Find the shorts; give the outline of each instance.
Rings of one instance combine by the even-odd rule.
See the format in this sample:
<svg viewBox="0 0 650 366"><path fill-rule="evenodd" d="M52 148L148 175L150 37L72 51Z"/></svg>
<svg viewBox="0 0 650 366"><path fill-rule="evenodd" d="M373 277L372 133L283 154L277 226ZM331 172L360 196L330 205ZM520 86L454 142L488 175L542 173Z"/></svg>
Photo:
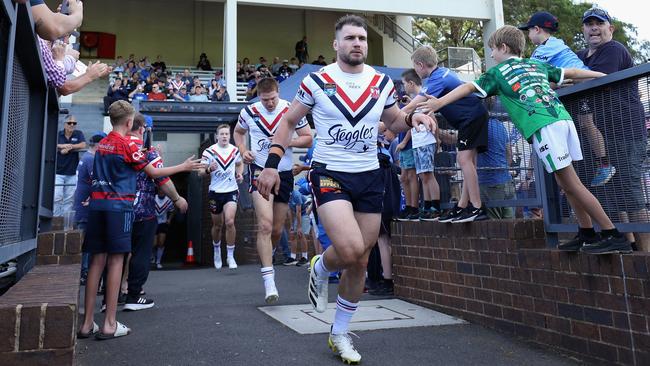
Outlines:
<svg viewBox="0 0 650 366"><path fill-rule="evenodd" d="M579 138L573 121L569 120L562 120L546 126L542 127L531 136L534 150L536 151L537 155L544 164L547 172L552 173L567 167L571 165L572 161L578 161L583 159Z"/></svg>
<svg viewBox="0 0 650 366"><path fill-rule="evenodd" d="M478 154L487 151L488 143L488 114L481 116L481 117L464 124L458 130L457 150L461 151L477 149Z"/></svg>
<svg viewBox="0 0 650 366"><path fill-rule="evenodd" d="M356 173L340 172L327 170L325 164L314 162L310 171L309 170L308 178L314 199L315 207L318 207L328 202L338 200L345 200L351 202L355 212L374 213L381 213L383 209L384 183L384 174L381 168L369 171Z"/></svg>
<svg viewBox="0 0 650 366"><path fill-rule="evenodd" d="M400 166L403 169L414 169L415 167L413 149L406 149L408 150L403 150L399 152Z"/></svg>
<svg viewBox="0 0 650 366"><path fill-rule="evenodd" d="M287 203L289 202L294 183L293 175L291 171L283 171L278 173L281 181L278 195L274 195L274 203ZM263 168L258 166L254 164L249 164L249 174L250 178L249 193L257 191L256 185L257 183L257 178L263 169Z"/></svg>
<svg viewBox="0 0 650 366"><path fill-rule="evenodd" d="M308 235L310 234L311 228L311 220L309 215L302 215L301 218L301 227L300 229L303 234Z"/></svg>
<svg viewBox="0 0 650 366"><path fill-rule="evenodd" d="M414 155L416 174L426 173L434 171L434 155L436 148L436 143L418 147L413 149L413 157Z"/></svg>
<svg viewBox="0 0 650 366"><path fill-rule="evenodd" d="M237 203L239 195L237 190L229 192L219 193L213 191L209 191L208 196L208 203L209 209L211 214L218 215L222 213L224 207L228 202L232 202Z"/></svg>
<svg viewBox="0 0 650 366"><path fill-rule="evenodd" d="M165 223L158 223L157 229L156 230L156 234L167 234L169 229L169 224Z"/></svg>
<svg viewBox="0 0 650 366"><path fill-rule="evenodd" d="M132 211L107 211L89 210L88 221L83 246L83 252L94 254L101 253L107 253L111 254L118 253L126 253L131 252L131 234L133 225L134 215Z"/></svg>

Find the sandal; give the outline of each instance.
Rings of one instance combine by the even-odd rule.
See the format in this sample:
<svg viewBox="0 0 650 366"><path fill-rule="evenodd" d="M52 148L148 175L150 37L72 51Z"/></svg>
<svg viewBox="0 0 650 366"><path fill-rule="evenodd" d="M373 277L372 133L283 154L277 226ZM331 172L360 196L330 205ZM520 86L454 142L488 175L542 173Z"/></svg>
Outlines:
<svg viewBox="0 0 650 366"><path fill-rule="evenodd" d="M98 340L105 340L112 339L128 335L131 331L131 329L127 327L123 324L119 322L117 322L116 331L112 334L106 334L100 331L95 334L95 338Z"/></svg>
<svg viewBox="0 0 650 366"><path fill-rule="evenodd" d="M95 334L99 332L99 327L94 321L93 324L92 328L89 332L85 333L84 333L80 331L77 332L77 338L80 339L85 339L89 338Z"/></svg>

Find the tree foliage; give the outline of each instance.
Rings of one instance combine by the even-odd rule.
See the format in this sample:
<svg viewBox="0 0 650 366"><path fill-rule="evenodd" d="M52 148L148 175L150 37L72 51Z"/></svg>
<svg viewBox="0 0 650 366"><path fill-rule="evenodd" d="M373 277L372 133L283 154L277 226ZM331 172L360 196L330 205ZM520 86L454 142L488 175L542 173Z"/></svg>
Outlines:
<svg viewBox="0 0 650 366"><path fill-rule="evenodd" d="M503 0L504 18L505 24L516 25L526 23L534 12L543 10L548 11L557 17L560 25L556 37L563 39L572 50L576 51L587 47L582 33L582 14L591 7L592 3L584 3L576 4L570 0ZM481 22L465 20L421 17L417 17L414 24L413 35L423 43L432 45L436 50L444 50L448 47L470 47L475 49L480 56L484 57L482 26ZM631 24L614 19L612 24L615 26L614 39L627 46L637 63L647 62L650 57L650 42L639 40L636 28ZM526 55L530 55L534 47L527 39Z"/></svg>

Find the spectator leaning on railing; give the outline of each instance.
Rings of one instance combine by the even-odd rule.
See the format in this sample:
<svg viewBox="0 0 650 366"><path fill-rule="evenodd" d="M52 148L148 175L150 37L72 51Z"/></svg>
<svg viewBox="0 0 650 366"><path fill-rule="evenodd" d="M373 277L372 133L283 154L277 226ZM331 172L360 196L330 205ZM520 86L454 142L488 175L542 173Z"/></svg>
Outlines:
<svg viewBox="0 0 650 366"><path fill-rule="evenodd" d="M77 181L76 169L79 162L78 150L86 148L85 139L83 133L76 129L77 121L75 117L70 114L64 123L64 129L59 131L57 141L57 152L55 181L54 202L54 216L62 216L72 209L74 191Z"/></svg>

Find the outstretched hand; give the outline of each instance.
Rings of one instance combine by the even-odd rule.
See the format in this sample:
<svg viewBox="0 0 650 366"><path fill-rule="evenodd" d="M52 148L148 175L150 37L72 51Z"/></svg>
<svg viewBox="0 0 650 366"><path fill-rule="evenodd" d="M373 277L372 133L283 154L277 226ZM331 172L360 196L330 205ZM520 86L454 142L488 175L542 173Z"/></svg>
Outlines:
<svg viewBox="0 0 650 366"><path fill-rule="evenodd" d="M187 159L183 162L183 166L185 171L199 171L204 170L208 166L201 160L203 159L194 159L196 155L193 155Z"/></svg>
<svg viewBox="0 0 650 366"><path fill-rule="evenodd" d="M417 103L417 107L420 112L427 114L438 111L442 106L441 105L438 98L435 97L430 95L425 95L428 101L424 102Z"/></svg>

